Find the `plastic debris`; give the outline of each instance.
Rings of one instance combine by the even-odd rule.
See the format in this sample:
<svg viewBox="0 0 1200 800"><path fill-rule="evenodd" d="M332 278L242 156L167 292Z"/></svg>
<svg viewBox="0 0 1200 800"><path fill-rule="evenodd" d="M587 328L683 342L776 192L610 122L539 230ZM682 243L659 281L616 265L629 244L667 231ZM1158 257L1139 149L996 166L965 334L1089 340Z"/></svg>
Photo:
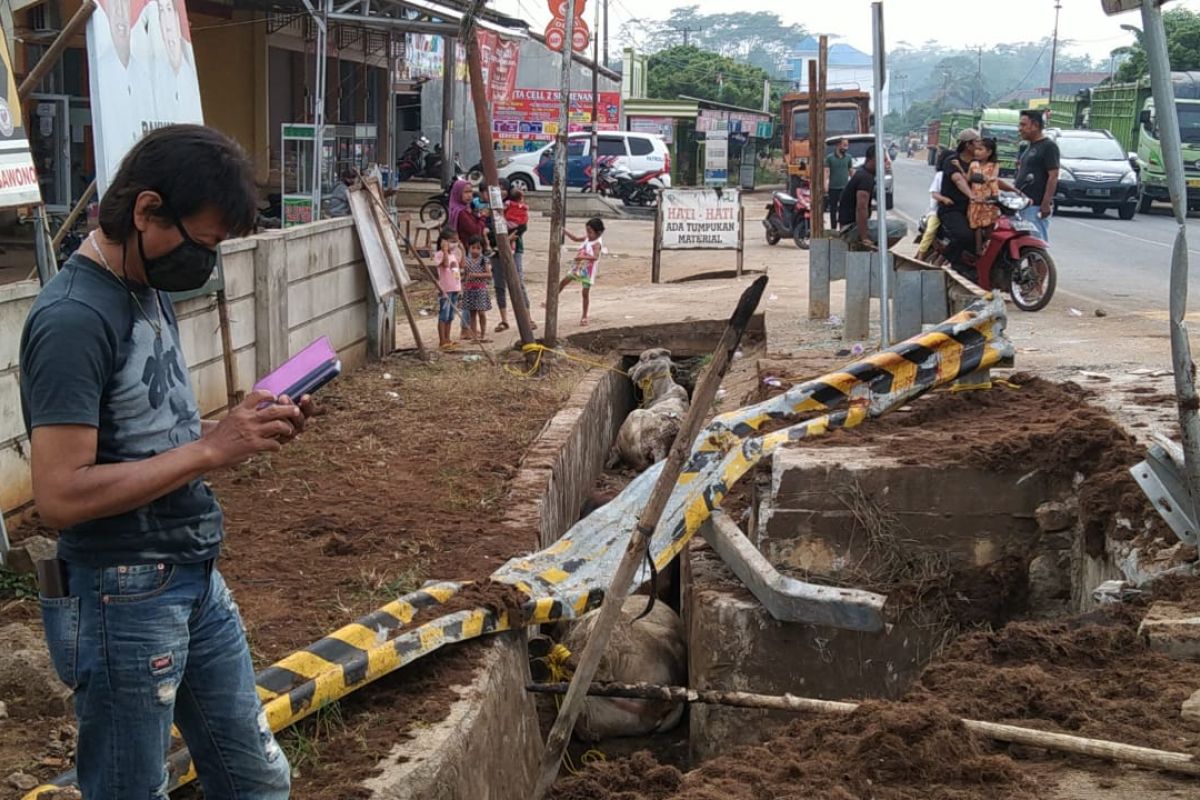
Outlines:
<svg viewBox="0 0 1200 800"><path fill-rule="evenodd" d="M1068 315L1075 317L1083 317L1083 312L1078 309L1072 307L1068 309Z"/></svg>
<svg viewBox="0 0 1200 800"><path fill-rule="evenodd" d="M831 315L828 320L826 324L833 326L838 326L842 325L843 321L841 317L837 315Z"/></svg>
<svg viewBox="0 0 1200 800"><path fill-rule="evenodd" d="M382 376L384 380L391 380L393 379L393 375L391 373L385 372Z"/></svg>
<svg viewBox="0 0 1200 800"><path fill-rule="evenodd" d="M864 346L860 343L856 343L850 348L852 356L861 356L865 350Z"/></svg>

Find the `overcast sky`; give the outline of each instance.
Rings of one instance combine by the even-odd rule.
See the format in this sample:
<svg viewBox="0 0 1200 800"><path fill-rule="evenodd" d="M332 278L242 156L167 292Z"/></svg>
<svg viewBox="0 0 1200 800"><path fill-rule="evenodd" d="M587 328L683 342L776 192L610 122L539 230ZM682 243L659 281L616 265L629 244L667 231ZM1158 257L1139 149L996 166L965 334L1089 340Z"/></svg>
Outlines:
<svg viewBox="0 0 1200 800"><path fill-rule="evenodd" d="M1035 41L1052 33L1054 22L1054 0L884 0L885 30L889 48L904 40L917 46L931 38L955 47L991 46L1003 42ZM637 30L654 30L662 27L654 22L664 20L675 7L697 4L702 13L722 13L734 6L751 11L775 11L788 22L802 23L810 32L836 34L844 41L870 53L870 0L737 0L736 4L730 0L609 0L610 23L614 43L623 23L629 22ZM1120 29L1120 24L1140 25L1140 12L1134 11L1110 18L1103 13L1100 0L1063 0L1059 25L1060 41L1069 40L1064 50L1106 59L1113 48L1132 43L1133 35ZM492 8L530 21L539 32L551 17L546 0L491 0ZM1165 8L1183 7L1200 12L1200 0L1173 0ZM584 14L591 25L596 0L589 0Z"/></svg>

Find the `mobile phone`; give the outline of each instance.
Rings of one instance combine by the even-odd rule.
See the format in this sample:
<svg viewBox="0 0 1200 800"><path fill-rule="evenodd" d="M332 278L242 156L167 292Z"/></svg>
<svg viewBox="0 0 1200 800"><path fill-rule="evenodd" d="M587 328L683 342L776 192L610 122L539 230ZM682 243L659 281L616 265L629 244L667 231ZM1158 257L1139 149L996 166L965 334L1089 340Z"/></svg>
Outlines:
<svg viewBox="0 0 1200 800"><path fill-rule="evenodd" d="M297 402L305 395L313 394L339 375L341 371L341 363L327 336L321 336L275 370L254 385L254 391L265 390L276 396L286 395Z"/></svg>

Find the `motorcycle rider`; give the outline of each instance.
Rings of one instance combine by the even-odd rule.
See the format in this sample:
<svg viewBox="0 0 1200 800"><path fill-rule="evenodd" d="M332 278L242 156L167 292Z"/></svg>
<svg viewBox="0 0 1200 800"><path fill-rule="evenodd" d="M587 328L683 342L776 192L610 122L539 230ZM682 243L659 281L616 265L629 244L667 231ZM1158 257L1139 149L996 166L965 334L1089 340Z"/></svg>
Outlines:
<svg viewBox="0 0 1200 800"><path fill-rule="evenodd" d="M938 206L939 226L950 239L944 253L946 260L956 269L962 270L961 257L963 253L975 248L975 236L968 219L971 190L968 181L970 164L974 159L980 136L977 130L969 128L959 133L957 149L943 160L942 167L943 178L940 192L951 202Z"/></svg>

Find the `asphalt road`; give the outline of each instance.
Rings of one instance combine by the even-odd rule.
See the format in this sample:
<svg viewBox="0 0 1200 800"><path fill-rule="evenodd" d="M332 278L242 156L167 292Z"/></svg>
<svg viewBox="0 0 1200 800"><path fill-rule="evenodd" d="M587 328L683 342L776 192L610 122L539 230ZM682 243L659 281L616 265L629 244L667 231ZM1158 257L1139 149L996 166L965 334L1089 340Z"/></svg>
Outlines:
<svg viewBox="0 0 1200 800"><path fill-rule="evenodd" d="M1171 253L1177 226L1166 205L1161 205L1148 214L1138 214L1132 221L1120 221L1112 210L1104 218L1093 217L1089 210L1063 210L1053 217L1050 230L1050 251L1058 269L1058 287L1055 305L1061 302L1088 309L1098 308L1135 315L1157 321L1166 319ZM895 214L908 221L912 233L928 206L928 188L934 170L922 161L901 158L894 165ZM1190 264L1191 308L1200 309L1200 219L1189 219L1187 223Z"/></svg>

